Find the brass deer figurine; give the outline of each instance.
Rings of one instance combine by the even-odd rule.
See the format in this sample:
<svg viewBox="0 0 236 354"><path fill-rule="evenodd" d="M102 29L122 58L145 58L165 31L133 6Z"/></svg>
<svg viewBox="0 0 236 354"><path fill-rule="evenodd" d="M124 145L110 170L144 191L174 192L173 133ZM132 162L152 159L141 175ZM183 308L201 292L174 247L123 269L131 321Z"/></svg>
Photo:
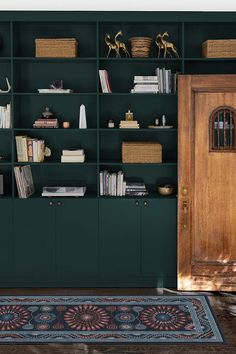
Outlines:
<svg viewBox="0 0 236 354"><path fill-rule="evenodd" d="M108 51L107 57L109 57L111 50L114 50L116 53L116 57L120 57L120 50L122 50L125 54L126 56L130 57L130 55L126 46L125 43L118 40L118 37L123 35L122 31L121 30L117 32L114 38L114 40L112 40L109 34L106 34L105 38L105 42L109 48Z"/></svg>
<svg viewBox="0 0 236 354"><path fill-rule="evenodd" d="M114 38L114 40L118 48L118 52L121 50L119 49L123 50L123 51L127 57L130 57L130 53L129 53L125 43L120 41L121 40L116 39L120 36L123 36L123 34L121 30L118 32L117 32Z"/></svg>
<svg viewBox="0 0 236 354"><path fill-rule="evenodd" d="M163 56L165 59L167 54L171 57L172 57L171 52L172 51L176 57L179 57L179 55L177 51L177 49L174 45L174 44L165 40L164 41L164 37L169 37L169 36L168 32L165 32L162 34L159 33L156 37L155 43L156 43L158 50L158 58L160 57L160 53L163 48L164 52Z"/></svg>

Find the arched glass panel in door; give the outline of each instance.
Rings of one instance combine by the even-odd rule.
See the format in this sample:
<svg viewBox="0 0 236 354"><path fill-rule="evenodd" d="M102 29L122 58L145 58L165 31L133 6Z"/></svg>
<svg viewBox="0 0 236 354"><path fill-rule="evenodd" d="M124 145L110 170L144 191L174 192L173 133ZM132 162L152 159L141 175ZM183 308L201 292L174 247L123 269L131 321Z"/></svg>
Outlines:
<svg viewBox="0 0 236 354"><path fill-rule="evenodd" d="M236 152L236 138L235 131L236 113L235 109L227 106L222 106L224 107L219 107L213 111L210 117L209 125L210 135L210 151L219 152Z"/></svg>

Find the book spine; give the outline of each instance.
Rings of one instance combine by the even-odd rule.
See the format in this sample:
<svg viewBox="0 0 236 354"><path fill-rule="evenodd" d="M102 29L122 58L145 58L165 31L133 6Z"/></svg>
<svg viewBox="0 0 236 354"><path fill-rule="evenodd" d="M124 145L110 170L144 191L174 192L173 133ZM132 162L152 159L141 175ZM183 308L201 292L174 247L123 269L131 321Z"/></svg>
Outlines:
<svg viewBox="0 0 236 354"><path fill-rule="evenodd" d="M33 142L31 138L27 138L27 147L28 161L31 162L33 161Z"/></svg>
<svg viewBox="0 0 236 354"><path fill-rule="evenodd" d="M103 188L103 184L104 174L102 170L99 175L100 175L100 196L103 196L104 194Z"/></svg>

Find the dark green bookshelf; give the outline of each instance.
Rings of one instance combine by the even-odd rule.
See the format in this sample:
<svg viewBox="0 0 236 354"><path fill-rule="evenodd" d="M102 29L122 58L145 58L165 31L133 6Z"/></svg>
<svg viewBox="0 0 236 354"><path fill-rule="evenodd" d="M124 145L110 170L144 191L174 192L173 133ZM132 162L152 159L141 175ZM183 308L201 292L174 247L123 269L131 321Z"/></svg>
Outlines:
<svg viewBox="0 0 236 354"><path fill-rule="evenodd" d="M134 75L153 75L156 67L165 67L184 74L197 74L236 73L236 59L207 59L201 57L201 45L206 39L231 38L236 31L236 13L143 12L11 12L0 12L0 33L3 43L0 53L0 87L5 88L5 77L9 78L12 88L11 94L0 93L0 106L11 102L13 128L0 130L0 155L6 156L6 160L0 162L0 173L4 175L4 195L0 198L1 234L0 280L2 286L171 286L176 287L177 196L164 197L157 194L157 184L167 183L177 185L178 94L130 94ZM179 52L179 58L157 58L157 51L154 43L149 58L107 58L107 48L103 40L106 33L114 34L121 29L124 35L123 39L130 49L129 39L133 36L150 36L154 39L158 32L168 31ZM36 192L33 196L25 200L18 198L13 169L23 164L16 161L15 137L18 133L44 139L52 151L52 156L41 163L29 163L32 169ZM99 195L99 172L104 169L113 172L124 171L126 180L140 179L146 183L150 195L143 197L107 197ZM157 141L163 145L163 164L127 164L121 162L121 143L128 140ZM76 37L79 42L79 58L34 58L34 39L45 37ZM41 198L41 190L44 185L87 185L87 192L84 198ZM44 109L48 104L60 121L70 121L71 129L33 129L32 124ZM78 144L85 149L86 163L60 163L61 150ZM36 89L47 87L54 79L63 79L65 87L75 90L70 94L39 94ZM140 129L118 129L119 123L129 108L140 123ZM109 94L101 93L98 72L99 68L108 70L113 92ZM174 129L147 129L148 124L153 124L154 118L166 114L168 125L174 125ZM78 130L79 106L84 103L86 107L88 130ZM114 120L116 129L108 129L106 122L110 119Z"/></svg>

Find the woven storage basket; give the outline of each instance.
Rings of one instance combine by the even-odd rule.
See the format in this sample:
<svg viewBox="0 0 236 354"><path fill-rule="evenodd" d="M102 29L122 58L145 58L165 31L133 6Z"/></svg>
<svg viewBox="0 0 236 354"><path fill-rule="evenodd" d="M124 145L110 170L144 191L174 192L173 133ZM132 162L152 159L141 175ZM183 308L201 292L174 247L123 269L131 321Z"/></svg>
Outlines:
<svg viewBox="0 0 236 354"><path fill-rule="evenodd" d="M78 55L78 41L74 38L62 38L52 39L46 38L44 39L36 39L35 42L35 56L38 57L77 57Z"/></svg>
<svg viewBox="0 0 236 354"><path fill-rule="evenodd" d="M132 57L149 57L152 40L152 38L146 37L132 37L134 38L130 38L131 44L131 53Z"/></svg>
<svg viewBox="0 0 236 354"><path fill-rule="evenodd" d="M162 146L160 143L154 142L122 142L122 162L125 163L161 163L162 161Z"/></svg>
<svg viewBox="0 0 236 354"><path fill-rule="evenodd" d="M208 40L203 43L202 44L202 56L208 58L235 58L236 56L236 39L228 39L226 40Z"/></svg>

